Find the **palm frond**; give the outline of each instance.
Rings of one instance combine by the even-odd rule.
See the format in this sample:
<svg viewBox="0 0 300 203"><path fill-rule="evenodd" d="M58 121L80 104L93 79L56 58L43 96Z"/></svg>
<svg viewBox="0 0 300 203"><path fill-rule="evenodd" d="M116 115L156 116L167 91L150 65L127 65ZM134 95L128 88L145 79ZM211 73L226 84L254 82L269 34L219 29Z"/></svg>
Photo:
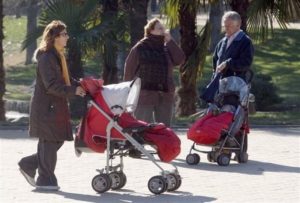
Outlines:
<svg viewBox="0 0 300 203"><path fill-rule="evenodd" d="M45 2L45 9L41 13L38 19L38 29L33 31L29 34L26 37L22 44L22 48L23 50L29 45L39 38L42 34L46 26L53 20L60 20L64 22L68 27L68 32L71 39L77 38L79 39L87 34L87 29L92 28L89 24L92 20L93 14L97 8L98 1L94 0L84 1L83 5L79 5L75 3L71 0L63 0L65 1L57 0L49 0ZM91 40L95 35L95 31L90 33L92 34Z"/></svg>
<svg viewBox="0 0 300 203"><path fill-rule="evenodd" d="M178 12L180 7L184 10L193 10L195 7L197 11L200 8L201 4L201 0L192 0L188 1L176 0L165 0L162 5L162 12L166 14L167 18L167 26L168 24L170 28L175 28L179 23L179 19ZM213 0L211 1L215 1L217 0ZM204 0L203 2L205 3Z"/></svg>
<svg viewBox="0 0 300 203"><path fill-rule="evenodd" d="M250 34L255 41L265 41L269 35L273 33L273 26L274 20L281 28L286 29L289 22L294 19L300 18L300 0L263 0L265 1L257 0L251 0L250 7L248 13L248 30Z"/></svg>

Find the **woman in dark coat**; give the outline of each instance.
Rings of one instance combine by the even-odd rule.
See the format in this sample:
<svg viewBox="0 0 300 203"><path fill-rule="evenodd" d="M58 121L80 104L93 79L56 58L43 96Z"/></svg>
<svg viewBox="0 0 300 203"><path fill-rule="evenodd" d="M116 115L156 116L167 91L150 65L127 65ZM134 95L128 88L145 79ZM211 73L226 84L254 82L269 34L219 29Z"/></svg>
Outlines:
<svg viewBox="0 0 300 203"><path fill-rule="evenodd" d="M175 42L162 24L159 19L155 18L148 22L144 29L144 38L139 41L131 50L125 62L124 75L124 80L126 81L134 79L137 76L141 78L141 89L138 106L135 112L135 116L139 119L148 122L162 122L167 126L171 126L171 121L173 110L175 87L173 79L173 67L184 63L185 56L182 50Z"/></svg>
<svg viewBox="0 0 300 203"><path fill-rule="evenodd" d="M33 186L39 189L52 190L59 190L56 177L54 173L57 159L57 152L64 142L73 140L68 103L68 98L76 95L81 96L85 96L85 91L73 81L71 84L68 70L63 52L69 37L66 31L66 25L60 21L53 21L45 28L40 46L36 52L37 66L37 72L36 83L34 93L31 100L29 132L30 137L35 137L39 138L38 143L37 153L23 158L19 161L20 170L28 182ZM38 172L37 182L34 179L37 168Z"/></svg>

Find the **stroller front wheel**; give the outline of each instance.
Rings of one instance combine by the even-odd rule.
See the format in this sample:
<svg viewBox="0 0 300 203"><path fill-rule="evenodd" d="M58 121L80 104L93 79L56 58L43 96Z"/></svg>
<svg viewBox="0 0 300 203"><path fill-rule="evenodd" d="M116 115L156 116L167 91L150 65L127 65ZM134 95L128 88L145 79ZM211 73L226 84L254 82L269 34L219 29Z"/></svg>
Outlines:
<svg viewBox="0 0 300 203"><path fill-rule="evenodd" d="M112 182L112 181L109 175L107 174L99 174L101 175L96 175L92 180L92 187L95 191L99 193L103 193L107 191L111 188Z"/></svg>
<svg viewBox="0 0 300 203"><path fill-rule="evenodd" d="M111 189L113 190L117 190L120 189L125 186L125 185L127 181L126 175L122 172L111 172L109 175L112 181Z"/></svg>
<svg viewBox="0 0 300 203"><path fill-rule="evenodd" d="M168 188L167 191L171 191L169 192L177 190L181 185L181 181L182 183L180 175L172 174L173 173L167 175L168 184Z"/></svg>
<svg viewBox="0 0 300 203"><path fill-rule="evenodd" d="M162 176L155 176L151 178L148 182L148 189L154 194L160 194L164 192L168 189L168 184L164 177Z"/></svg>

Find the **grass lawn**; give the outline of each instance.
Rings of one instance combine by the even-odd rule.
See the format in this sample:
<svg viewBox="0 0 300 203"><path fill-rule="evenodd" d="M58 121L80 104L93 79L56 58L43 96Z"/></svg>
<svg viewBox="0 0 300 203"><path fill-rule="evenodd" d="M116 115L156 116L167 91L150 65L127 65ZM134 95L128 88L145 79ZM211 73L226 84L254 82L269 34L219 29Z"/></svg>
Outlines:
<svg viewBox="0 0 300 203"><path fill-rule="evenodd" d="M272 77L272 82L279 88L278 93L284 99L281 105L286 105L294 107L292 111L282 112L260 112L250 117L252 124L300 124L300 85L299 81L300 75L300 30L295 30L291 29L287 30L280 30L276 29L274 38L267 41L267 42L255 46L255 55L253 67L256 73L260 72L266 74L270 74ZM7 91L5 97L7 99L29 100L30 96L30 88L35 76L35 66L33 65L28 66L20 65L6 67L6 87ZM4 22L4 35L5 33L4 48L5 52L4 57L16 54L20 52L21 43L25 36L26 22L26 18L24 17L17 19L10 17L5 17ZM199 86L202 87L208 82L211 76L211 56L208 56L204 70L203 77L199 79ZM90 74L99 75L98 63L90 62L86 64L89 68L91 66L95 68L85 70ZM193 120L185 118L179 118L175 120L177 124L185 123L189 123Z"/></svg>
<svg viewBox="0 0 300 203"><path fill-rule="evenodd" d="M15 52L20 52L21 45L23 40L24 40L26 33L26 19L25 17L17 18L10 16L5 16L4 19L4 34L5 38L4 39L3 46L5 51L4 53L4 57Z"/></svg>

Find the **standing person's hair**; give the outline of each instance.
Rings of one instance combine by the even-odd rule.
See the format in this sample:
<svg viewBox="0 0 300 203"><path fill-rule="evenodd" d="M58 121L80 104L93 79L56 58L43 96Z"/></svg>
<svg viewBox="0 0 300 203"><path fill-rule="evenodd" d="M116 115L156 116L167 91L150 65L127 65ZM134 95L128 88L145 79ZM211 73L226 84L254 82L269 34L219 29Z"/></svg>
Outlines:
<svg viewBox="0 0 300 203"><path fill-rule="evenodd" d="M42 51L46 51L54 47L54 42L55 38L59 36L60 32L66 29L67 26L61 21L57 20L53 20L50 24L47 25L43 33L42 39L40 44L38 50Z"/></svg>
<svg viewBox="0 0 300 203"><path fill-rule="evenodd" d="M148 37L149 36L151 31L154 30L156 23L161 22L158 18L154 18L152 19L145 25L144 30L144 37Z"/></svg>
<svg viewBox="0 0 300 203"><path fill-rule="evenodd" d="M233 11L229 11L225 13L222 18L222 22L223 22L227 19L229 19L233 21L235 21L241 23L241 18L239 14L237 12Z"/></svg>

